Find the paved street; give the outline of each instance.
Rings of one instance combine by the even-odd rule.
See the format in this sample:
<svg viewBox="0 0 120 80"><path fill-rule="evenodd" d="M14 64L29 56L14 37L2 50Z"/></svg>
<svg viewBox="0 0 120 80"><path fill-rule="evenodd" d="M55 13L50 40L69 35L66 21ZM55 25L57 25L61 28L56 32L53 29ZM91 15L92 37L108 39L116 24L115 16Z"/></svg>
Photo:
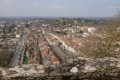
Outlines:
<svg viewBox="0 0 120 80"><path fill-rule="evenodd" d="M10 63L10 65L11 67L18 66L18 62L20 61L21 55L23 53L24 43L24 39L25 41L27 31L25 30L24 29L23 34L18 44L18 46L16 50L16 52L13 57ZM23 56L22 55L22 57L23 57Z"/></svg>

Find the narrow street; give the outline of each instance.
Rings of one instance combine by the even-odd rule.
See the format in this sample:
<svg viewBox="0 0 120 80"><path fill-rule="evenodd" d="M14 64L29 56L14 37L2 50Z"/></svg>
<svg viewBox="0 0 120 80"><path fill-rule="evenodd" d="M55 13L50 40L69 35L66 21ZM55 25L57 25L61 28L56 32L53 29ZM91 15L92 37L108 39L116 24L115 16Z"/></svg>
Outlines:
<svg viewBox="0 0 120 80"><path fill-rule="evenodd" d="M55 45L51 45L52 48L55 53L60 57L61 57L61 58L63 61L69 58L65 53L62 49L61 51L61 48L59 46Z"/></svg>
<svg viewBox="0 0 120 80"><path fill-rule="evenodd" d="M53 45L52 47L49 43L49 47L52 49L54 56L58 58L60 63L63 63L63 59L53 47ZM46 42L47 40L44 34L43 35L43 37L45 38ZM54 45L54 47L55 47L55 46ZM58 50L59 50L59 49L58 48ZM61 51L60 50L60 52L61 52Z"/></svg>
<svg viewBox="0 0 120 80"><path fill-rule="evenodd" d="M43 64L42 59L42 55L40 49L39 42L37 38L37 43L39 50L40 60L40 64ZM39 38L39 37L38 36L38 38Z"/></svg>

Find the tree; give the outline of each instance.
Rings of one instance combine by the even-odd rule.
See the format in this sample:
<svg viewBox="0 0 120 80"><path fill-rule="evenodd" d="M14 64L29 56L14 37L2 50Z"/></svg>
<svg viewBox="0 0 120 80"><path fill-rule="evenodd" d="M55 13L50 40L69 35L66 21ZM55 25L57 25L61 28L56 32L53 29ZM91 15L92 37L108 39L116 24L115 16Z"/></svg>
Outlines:
<svg viewBox="0 0 120 80"><path fill-rule="evenodd" d="M83 32L84 31L80 30L80 33L83 34Z"/></svg>
<svg viewBox="0 0 120 80"><path fill-rule="evenodd" d="M15 23L13 23L11 27L14 28L16 27Z"/></svg>
<svg viewBox="0 0 120 80"><path fill-rule="evenodd" d="M106 24L107 28L108 26L113 28L120 27L120 11L118 11L118 13L115 17L111 18L108 19L105 24Z"/></svg>
<svg viewBox="0 0 120 80"><path fill-rule="evenodd" d="M6 34L6 31L4 27L3 29L3 33Z"/></svg>
<svg viewBox="0 0 120 80"><path fill-rule="evenodd" d="M11 33L12 32L12 28L10 26L9 28L9 33Z"/></svg>
<svg viewBox="0 0 120 80"><path fill-rule="evenodd" d="M0 66L3 67L7 67L9 64L11 60L12 56L11 54L12 52L6 49L4 51L4 49L0 51Z"/></svg>
<svg viewBox="0 0 120 80"><path fill-rule="evenodd" d="M26 22L25 27L29 27L31 26L27 23Z"/></svg>

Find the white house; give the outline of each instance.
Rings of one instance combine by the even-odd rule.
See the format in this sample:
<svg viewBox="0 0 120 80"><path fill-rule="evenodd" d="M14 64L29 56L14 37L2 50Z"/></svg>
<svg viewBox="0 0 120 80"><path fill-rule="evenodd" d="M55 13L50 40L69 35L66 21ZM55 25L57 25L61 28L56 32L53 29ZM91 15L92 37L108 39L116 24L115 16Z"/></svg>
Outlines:
<svg viewBox="0 0 120 80"><path fill-rule="evenodd" d="M20 38L20 35L16 35L16 38Z"/></svg>
<svg viewBox="0 0 120 80"><path fill-rule="evenodd" d="M88 28L88 32L92 33L92 32L96 30L96 28L92 27L90 28Z"/></svg>

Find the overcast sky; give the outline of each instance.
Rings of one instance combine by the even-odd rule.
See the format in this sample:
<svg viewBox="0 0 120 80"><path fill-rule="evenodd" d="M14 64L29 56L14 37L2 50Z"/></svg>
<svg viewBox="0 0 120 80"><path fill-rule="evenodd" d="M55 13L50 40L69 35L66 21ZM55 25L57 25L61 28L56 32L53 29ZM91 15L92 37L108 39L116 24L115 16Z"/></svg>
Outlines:
<svg viewBox="0 0 120 80"><path fill-rule="evenodd" d="M71 16L88 17L111 17L116 15L114 14L116 14L119 9L120 11L120 0L0 0L0 16Z"/></svg>

